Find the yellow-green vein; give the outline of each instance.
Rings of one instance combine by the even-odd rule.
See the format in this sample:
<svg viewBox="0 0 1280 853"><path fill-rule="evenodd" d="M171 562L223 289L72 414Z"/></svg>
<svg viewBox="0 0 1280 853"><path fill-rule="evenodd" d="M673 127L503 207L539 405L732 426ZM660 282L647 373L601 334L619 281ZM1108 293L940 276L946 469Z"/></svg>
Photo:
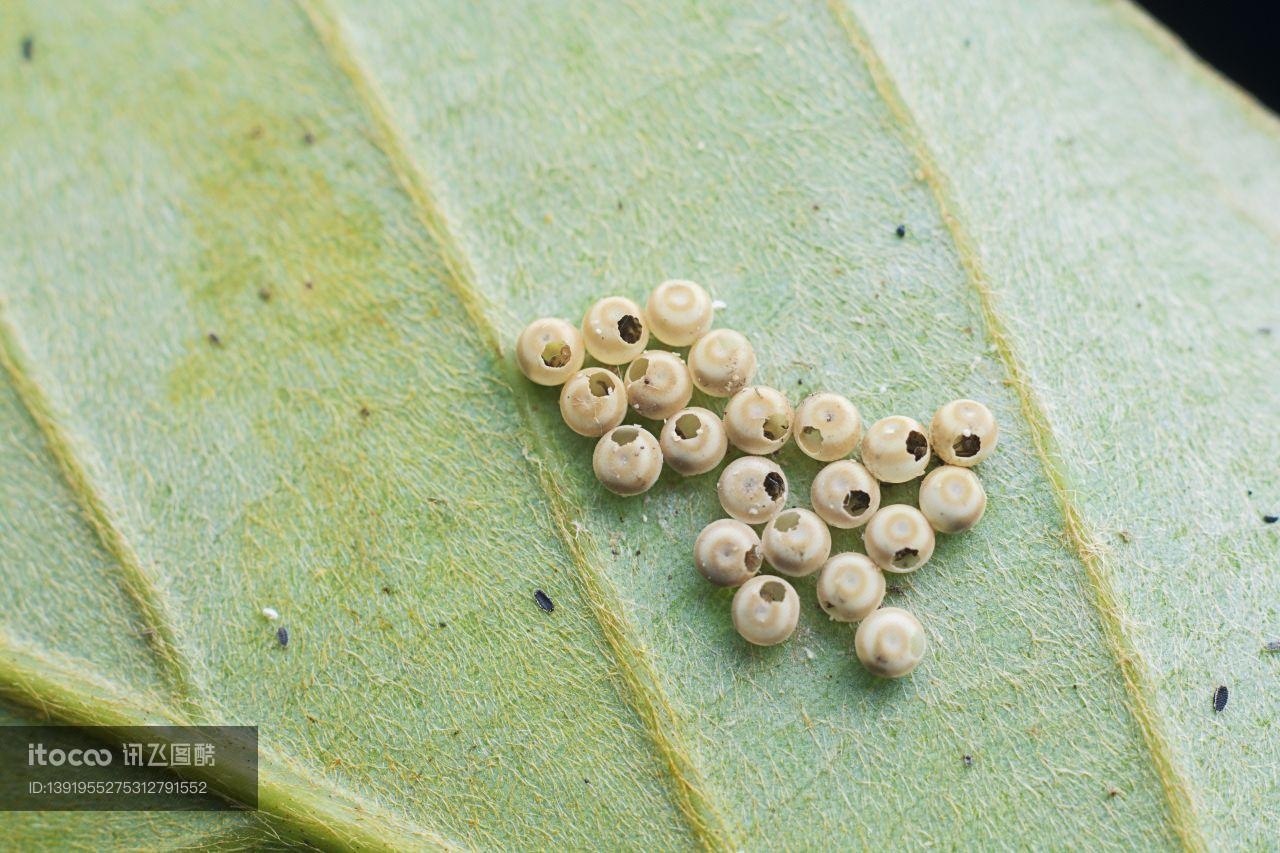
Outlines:
<svg viewBox="0 0 1280 853"><path fill-rule="evenodd" d="M1038 398L1029 375L1014 351L1011 337L997 309L997 299L975 241L960 216L953 192L886 66L851 10L839 0L827 0L827 5L872 77L874 86L896 122L900 134L919 165L955 247L960 264L978 296L986 332L1008 376L1035 447L1062 514L1064 532L1085 571L1105 635L1125 685L1130 709L1147 745L1164 792L1174 832L1188 850L1201 850L1206 847L1189 789L1178 767L1152 700L1152 688L1146 665L1126 633L1124 613L1114 590L1104 554L1073 499L1045 409Z"/></svg>

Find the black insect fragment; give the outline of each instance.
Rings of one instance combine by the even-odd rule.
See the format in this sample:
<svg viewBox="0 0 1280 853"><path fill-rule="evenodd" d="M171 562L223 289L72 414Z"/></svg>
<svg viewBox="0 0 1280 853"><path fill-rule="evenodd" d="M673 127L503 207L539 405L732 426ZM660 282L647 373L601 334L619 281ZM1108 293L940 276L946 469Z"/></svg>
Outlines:
<svg viewBox="0 0 1280 853"><path fill-rule="evenodd" d="M277 641L282 648L287 647L289 642L289 633L287 628L281 625L277 630L276 635Z"/></svg>
<svg viewBox="0 0 1280 853"><path fill-rule="evenodd" d="M27 62L32 61L34 52L34 38L31 36L25 36L21 42L21 52L23 60Z"/></svg>
<svg viewBox="0 0 1280 853"><path fill-rule="evenodd" d="M1227 686L1219 686L1214 693L1213 700L1213 708L1215 712L1222 712L1228 703L1229 693Z"/></svg>
<svg viewBox="0 0 1280 853"><path fill-rule="evenodd" d="M1280 516L1274 515L1264 515L1263 518L1264 523L1273 524L1280 520Z"/></svg>
<svg viewBox="0 0 1280 853"><path fill-rule="evenodd" d="M554 611L555 605L549 596L541 589L536 589L534 595L535 601L542 610L549 613Z"/></svg>
<svg viewBox="0 0 1280 853"><path fill-rule="evenodd" d="M905 237L906 233L906 227L904 224L900 224L896 227L895 232L896 236L900 239Z"/></svg>

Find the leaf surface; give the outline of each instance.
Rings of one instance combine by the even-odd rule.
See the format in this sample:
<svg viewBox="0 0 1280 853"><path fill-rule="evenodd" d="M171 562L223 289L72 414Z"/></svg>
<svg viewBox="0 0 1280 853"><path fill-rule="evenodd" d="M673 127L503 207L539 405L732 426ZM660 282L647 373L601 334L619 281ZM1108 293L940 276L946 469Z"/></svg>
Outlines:
<svg viewBox="0 0 1280 853"><path fill-rule="evenodd" d="M1278 322L1280 146L1273 120L1225 89L1127 8L1108 4L729 4L635 7L590 3L427 6L348 1L224 11L212 4L6 10L4 30L34 33L34 61L5 60L2 199L18 216L0 236L5 603L0 663L7 694L73 722L167 718L259 724L264 742L264 809L289 836L329 846L794 848L833 843L924 846L1257 847L1276 835L1276 665L1258 650L1277 624L1276 535L1260 519L1280 498L1275 457L1275 338L1258 330ZM546 313L575 319L600 294L642 295L672 275L703 280L760 353L761 380L796 396L823 388L848 393L869 420L900 411L920 418L960 394L988 401L1002 424L1001 450L982 469L992 506L978 530L942 541L932 562L891 594L927 624L931 656L909 681L877 682L850 660L851 634L806 605L795 640L770 651L745 647L728 623L729 592L709 590L687 566L693 535L719 514L711 478L664 479L643 499L608 497L590 475L590 445L560 424L554 390L530 387L512 370L509 346L524 321ZM791 448L781 457L802 500L815 467ZM281 650L261 607L278 608L293 640ZM1233 702L1216 718L1208 701L1218 683L1230 684ZM549 615L532 601L537 588L557 602Z"/></svg>

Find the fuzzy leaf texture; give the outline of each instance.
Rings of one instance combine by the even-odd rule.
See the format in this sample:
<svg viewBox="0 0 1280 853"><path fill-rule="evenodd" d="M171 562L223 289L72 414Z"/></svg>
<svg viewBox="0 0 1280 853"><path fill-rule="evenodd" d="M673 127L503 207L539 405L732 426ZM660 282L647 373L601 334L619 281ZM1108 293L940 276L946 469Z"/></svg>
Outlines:
<svg viewBox="0 0 1280 853"><path fill-rule="evenodd" d="M1112 2L908 2L494 3L327 0L254 3L25 1L0 6L0 210L0 689L19 712L87 725L180 721L259 724L263 751L259 815L0 815L6 843L141 847L800 849L829 846L1263 849L1280 837L1280 657L1262 651L1280 632L1279 527L1262 519L1280 512L1280 137L1275 119L1225 84L1132 8ZM942 539L933 561L890 594L925 623L932 649L911 679L876 681L853 660L851 631L820 614L808 579L800 629L787 646L748 648L729 623L729 591L710 589L690 567L695 532L719 515L711 475L683 480L668 473L645 498L614 499L591 478L590 445L559 423L555 389L534 388L515 372L511 346L522 324L542 314L576 319L602 294L644 295L666 277L695 278L726 304L716 320L754 341L764 382L799 397L819 388L848 394L869 421L896 412L922 419L957 395L986 400L1004 426L999 452L980 467L991 508L973 533ZM816 466L790 448L781 458L802 501ZM276 607L293 640L281 650L261 607ZM1210 704L1219 683L1231 689L1222 714ZM837 532L836 549L859 548L857 533Z"/></svg>

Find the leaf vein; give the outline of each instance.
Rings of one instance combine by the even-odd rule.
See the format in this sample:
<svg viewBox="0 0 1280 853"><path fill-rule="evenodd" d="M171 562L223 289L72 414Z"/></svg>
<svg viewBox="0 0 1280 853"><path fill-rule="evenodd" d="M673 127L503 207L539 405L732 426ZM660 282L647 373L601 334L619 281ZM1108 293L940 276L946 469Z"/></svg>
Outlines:
<svg viewBox="0 0 1280 853"><path fill-rule="evenodd" d="M1092 591L1106 642L1115 659L1125 686L1130 710L1146 744L1165 797L1173 828L1186 850L1203 850L1206 846L1187 781L1178 768L1152 698L1154 691L1146 664L1125 630L1126 615L1111 583L1112 574L1098 540L1089 529L1080 508L1073 502L1067 476L1047 413L1034 388L1031 377L1014 350L1012 337L997 308L997 299L975 240L961 217L953 191L927 143L920 126L901 95L887 67L853 13L842 0L827 0L828 7L872 77L874 87L896 122L897 130L919 165L956 250L960 264L977 295L987 334L1006 372L1028 426L1034 447L1063 516L1063 532L1082 566Z"/></svg>
<svg viewBox="0 0 1280 853"><path fill-rule="evenodd" d="M287 756L259 743L258 812L268 819L280 823L285 835L299 834L305 843L317 843L328 849L398 850L403 849L455 850L461 847L433 831L403 821L379 805L298 767ZM15 638L0 626L0 695L77 726L105 725L117 728L156 725L191 725L193 720L181 709L167 707L157 696L137 695L110 680L86 672L86 662L37 648ZM235 799L238 791L224 792Z"/></svg>
<svg viewBox="0 0 1280 853"><path fill-rule="evenodd" d="M675 801L699 843L708 849L732 849L736 847L720 813L703 786L700 771L681 732L678 716L663 688L650 652L623 614L621 596L602 569L598 544L587 533L588 547L571 528L571 513L565 489L548 466L534 462L561 538L573 564L578 581L612 655L627 700L640 719L672 781ZM350 81L375 125L374 142L386 156L426 231L438 247L451 287L474 326L501 361L503 349L488 303L476 285L473 268L431 190L429 177L410 153L375 82L347 42L340 20L322 0L298 0L329 56ZM513 393L521 412L521 426L534 446L540 446L538 431L532 427L533 417L520 396Z"/></svg>
<svg viewBox="0 0 1280 853"><path fill-rule="evenodd" d="M120 568L123 589L138 607L144 622L148 646L158 658L176 699L188 713L198 716L201 708L198 698L203 692L195 670L179 645L179 634L162 588L150 567L140 558L97 488L78 451L74 440L59 421L49 400L26 366L17 330L11 325L0 304L0 367L7 376L21 403L41 434L48 454L54 461L81 509L84 519L103 547Z"/></svg>

